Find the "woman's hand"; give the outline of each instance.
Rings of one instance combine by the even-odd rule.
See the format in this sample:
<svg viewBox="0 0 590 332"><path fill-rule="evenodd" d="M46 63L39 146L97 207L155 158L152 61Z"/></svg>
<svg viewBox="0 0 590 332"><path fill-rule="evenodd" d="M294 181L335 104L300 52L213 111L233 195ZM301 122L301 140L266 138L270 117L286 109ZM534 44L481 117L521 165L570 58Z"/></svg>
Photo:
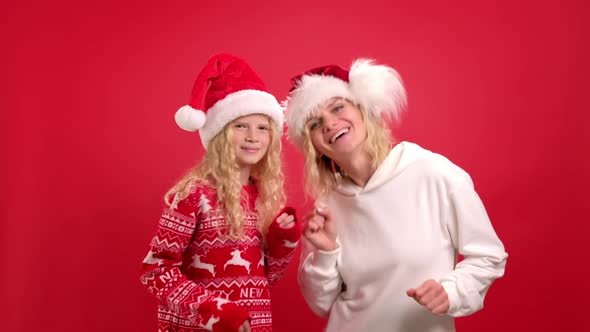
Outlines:
<svg viewBox="0 0 590 332"><path fill-rule="evenodd" d="M251 332L251 330L250 325L248 320L247 320L239 327L238 332Z"/></svg>
<svg viewBox="0 0 590 332"><path fill-rule="evenodd" d="M336 227L331 214L327 208L323 207L324 208L317 208L304 219L303 234L306 239L317 249L325 251L332 251L337 248L336 241Z"/></svg>
<svg viewBox="0 0 590 332"><path fill-rule="evenodd" d="M445 314L449 309L450 305L448 296L441 284L432 279L428 279L418 287L407 290L407 295L413 298L416 302L425 307L434 314L439 314L437 315Z"/></svg>

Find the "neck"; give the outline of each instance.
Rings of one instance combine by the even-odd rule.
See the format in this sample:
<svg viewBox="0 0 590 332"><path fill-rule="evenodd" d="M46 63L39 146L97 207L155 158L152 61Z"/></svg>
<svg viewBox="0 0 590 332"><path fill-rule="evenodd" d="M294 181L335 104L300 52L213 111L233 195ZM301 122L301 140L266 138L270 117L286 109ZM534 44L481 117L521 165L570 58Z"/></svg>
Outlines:
<svg viewBox="0 0 590 332"><path fill-rule="evenodd" d="M239 180L241 184L242 185L247 185L249 182L250 178L251 168L249 167L240 167Z"/></svg>
<svg viewBox="0 0 590 332"><path fill-rule="evenodd" d="M363 151L342 162L337 162L337 163L348 177L356 184L361 187L364 187L370 178L373 174L375 170L371 167L371 159L368 153Z"/></svg>

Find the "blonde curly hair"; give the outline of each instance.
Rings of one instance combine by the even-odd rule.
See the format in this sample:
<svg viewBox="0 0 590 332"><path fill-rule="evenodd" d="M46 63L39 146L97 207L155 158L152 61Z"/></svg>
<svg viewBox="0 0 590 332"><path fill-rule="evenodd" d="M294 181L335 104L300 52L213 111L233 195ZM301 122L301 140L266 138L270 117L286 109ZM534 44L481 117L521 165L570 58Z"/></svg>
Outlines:
<svg viewBox="0 0 590 332"><path fill-rule="evenodd" d="M202 182L216 187L218 207L225 212L226 222L229 229L228 236L232 239L242 238L244 213L241 202L246 194L242 189L239 179L239 173L240 169L235 158L235 153L231 141L232 130L230 121L223 130L210 141L207 151L201 162L194 167L165 194L164 199L169 206L172 197L178 194L177 201L188 197L190 186L195 183ZM286 199L285 193L283 188L284 178L281 167L280 153L282 148L281 139L276 125L268 116L270 140L267 152L264 156L251 170L250 178L258 188L258 196L256 202L256 210L259 216L258 229L265 237L269 226L280 209L284 206Z"/></svg>
<svg viewBox="0 0 590 332"><path fill-rule="evenodd" d="M304 129L303 151L304 155L305 182L304 186L306 194L315 199L326 193L333 191L341 182L347 176L330 158L318 152L311 141L310 134L310 128L306 125ZM364 148L371 157L371 166L374 171L380 165L387 156L390 151L393 141L393 137L386 123L383 118L370 112L366 112L361 106L346 99L342 98L345 102L354 106L361 114L365 128L367 132L367 136L364 142Z"/></svg>

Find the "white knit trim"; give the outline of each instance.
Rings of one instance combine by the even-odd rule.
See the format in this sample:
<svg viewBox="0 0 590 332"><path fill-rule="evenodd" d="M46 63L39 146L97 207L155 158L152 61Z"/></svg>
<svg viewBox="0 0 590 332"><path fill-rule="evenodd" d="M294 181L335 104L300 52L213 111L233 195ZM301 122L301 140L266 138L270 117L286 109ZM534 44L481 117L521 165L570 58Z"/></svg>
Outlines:
<svg viewBox="0 0 590 332"><path fill-rule="evenodd" d="M210 140L220 132L226 124L242 116L253 114L264 114L270 116L275 123L280 134L282 134L284 119L283 111L281 107L274 96L266 92L258 90L242 90L227 95L226 97L220 100L207 110L207 118L204 125L199 131L203 146L207 149Z"/></svg>

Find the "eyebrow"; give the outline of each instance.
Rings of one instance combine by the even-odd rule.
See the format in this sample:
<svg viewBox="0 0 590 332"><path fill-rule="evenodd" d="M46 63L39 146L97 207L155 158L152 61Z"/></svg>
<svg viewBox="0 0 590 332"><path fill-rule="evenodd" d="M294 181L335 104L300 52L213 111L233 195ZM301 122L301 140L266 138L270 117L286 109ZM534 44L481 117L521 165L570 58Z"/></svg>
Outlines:
<svg viewBox="0 0 590 332"><path fill-rule="evenodd" d="M342 100L341 98L335 98L334 100L324 107L328 108L331 108L333 105Z"/></svg>
<svg viewBox="0 0 590 332"><path fill-rule="evenodd" d="M344 101L344 99L340 97L336 97L335 99L330 102L325 106L324 107L329 109L331 108L337 103L341 101ZM306 124L313 120L320 120L322 116L312 115L305 121L305 125ZM318 109L319 111L319 108Z"/></svg>
<svg viewBox="0 0 590 332"><path fill-rule="evenodd" d="M241 124L242 125L246 125L251 126L249 125L256 126L270 126L270 124L271 123L267 122L249 123L249 122L241 120L234 120L233 123L235 125Z"/></svg>

